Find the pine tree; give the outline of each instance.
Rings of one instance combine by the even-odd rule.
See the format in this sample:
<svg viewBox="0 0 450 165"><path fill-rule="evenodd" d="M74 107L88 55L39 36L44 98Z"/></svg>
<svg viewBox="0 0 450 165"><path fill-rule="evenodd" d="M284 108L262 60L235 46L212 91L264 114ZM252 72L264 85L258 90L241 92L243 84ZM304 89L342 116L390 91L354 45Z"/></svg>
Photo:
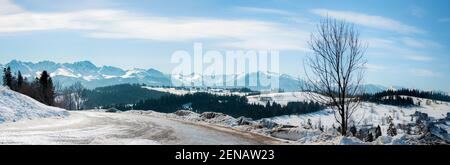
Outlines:
<svg viewBox="0 0 450 165"><path fill-rule="evenodd" d="M6 69L4 69L4 73L3 82L4 85L10 87L8 88L13 89L13 77L11 73L11 68L9 67Z"/></svg>
<svg viewBox="0 0 450 165"><path fill-rule="evenodd" d="M3 74L2 79L3 77L2 81L3 79L3 85L6 86L7 86L7 82L6 78L7 76L6 77L7 73L7 69L5 68L3 68Z"/></svg>
<svg viewBox="0 0 450 165"><path fill-rule="evenodd" d="M390 136L395 136L397 135L397 131L393 122L393 121L392 117L389 116L388 120L389 126L387 132L387 134Z"/></svg>
<svg viewBox="0 0 450 165"><path fill-rule="evenodd" d="M48 83L48 87L46 92L48 93L46 93L47 97L47 101L48 105L54 105L55 91L52 79L53 78L49 77L48 81L47 85Z"/></svg>
<svg viewBox="0 0 450 165"><path fill-rule="evenodd" d="M20 91L21 91L23 84L24 80L22 75L20 71L18 71L17 84L17 90Z"/></svg>
<svg viewBox="0 0 450 165"><path fill-rule="evenodd" d="M50 76L47 71L43 71L38 81L39 81L40 90L42 97L41 96L43 103L44 103L48 105L53 105L54 97L54 89L52 80Z"/></svg>

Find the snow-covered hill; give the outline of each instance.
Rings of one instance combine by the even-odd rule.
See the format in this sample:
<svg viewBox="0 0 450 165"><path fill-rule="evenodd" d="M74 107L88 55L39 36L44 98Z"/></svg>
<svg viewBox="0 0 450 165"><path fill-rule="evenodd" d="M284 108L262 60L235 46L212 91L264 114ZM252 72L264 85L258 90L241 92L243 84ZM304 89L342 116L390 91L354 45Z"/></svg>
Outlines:
<svg viewBox="0 0 450 165"><path fill-rule="evenodd" d="M29 97L19 93L13 91L5 87L0 86L0 124L6 122L14 122L19 120L28 119L33 119L51 117L64 117L69 115L69 113L62 109L45 105Z"/></svg>
<svg viewBox="0 0 450 165"><path fill-rule="evenodd" d="M249 103L254 103L262 105L266 105L267 102L275 102L282 105L287 105L289 101L290 102L298 102L309 101L311 98L307 92L286 92L282 93L271 93L256 95L251 96L247 96Z"/></svg>
<svg viewBox="0 0 450 165"><path fill-rule="evenodd" d="M394 118L394 122L403 124L409 122L411 119L411 115L417 111L425 113L436 119L445 118L446 114L450 112L450 102L436 101L427 99L412 97L415 103L421 102L421 106L409 107L403 107L386 105L364 102L360 105L355 113L353 118L356 123L360 125L368 123L376 125L381 124L385 124L384 118L390 116ZM312 101L311 93L303 92L285 92L283 93L272 93L248 96L247 97L249 103L255 103L265 105L268 101L277 103L285 106L288 102ZM318 123L319 121L323 124L321 125L330 126L335 123L332 109L327 109L314 113L300 115L282 116L273 118L273 120L281 124L296 125L296 126L307 123L308 118L314 123ZM316 98L319 95L315 94Z"/></svg>

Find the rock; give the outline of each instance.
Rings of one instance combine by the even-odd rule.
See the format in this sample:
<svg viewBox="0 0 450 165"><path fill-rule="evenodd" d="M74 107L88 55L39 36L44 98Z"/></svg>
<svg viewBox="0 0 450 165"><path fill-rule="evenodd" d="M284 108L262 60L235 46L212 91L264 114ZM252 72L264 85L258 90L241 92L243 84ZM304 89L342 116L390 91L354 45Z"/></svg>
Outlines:
<svg viewBox="0 0 450 165"><path fill-rule="evenodd" d="M287 125L282 125L281 128L297 128L299 126Z"/></svg>
<svg viewBox="0 0 450 165"><path fill-rule="evenodd" d="M215 118L219 116L224 116L224 115L223 113L209 112L205 112L203 113L202 113L200 117L207 119L210 119Z"/></svg>
<svg viewBox="0 0 450 165"><path fill-rule="evenodd" d="M273 120L264 119L263 118L260 122L261 125L266 128L271 129L272 129L279 126L279 124L276 124L278 123L271 121Z"/></svg>
<svg viewBox="0 0 450 165"><path fill-rule="evenodd" d="M417 111L411 116L413 116L417 117L417 120L428 121L429 121L429 119L428 114Z"/></svg>
<svg viewBox="0 0 450 165"><path fill-rule="evenodd" d="M448 124L445 122L437 122L439 123L434 123L430 126L430 130L431 134L440 138L448 143L450 143L450 125L446 125Z"/></svg>
<svg viewBox="0 0 450 165"><path fill-rule="evenodd" d="M121 111L115 108L108 108L105 112L106 112L112 113L119 112Z"/></svg>
<svg viewBox="0 0 450 165"><path fill-rule="evenodd" d="M192 111L184 110L179 110L175 112L175 115L180 116L187 116L193 114L193 112Z"/></svg>
<svg viewBox="0 0 450 165"><path fill-rule="evenodd" d="M253 124L253 120L250 118L243 117L239 117L237 120L237 124L240 125L252 125Z"/></svg>

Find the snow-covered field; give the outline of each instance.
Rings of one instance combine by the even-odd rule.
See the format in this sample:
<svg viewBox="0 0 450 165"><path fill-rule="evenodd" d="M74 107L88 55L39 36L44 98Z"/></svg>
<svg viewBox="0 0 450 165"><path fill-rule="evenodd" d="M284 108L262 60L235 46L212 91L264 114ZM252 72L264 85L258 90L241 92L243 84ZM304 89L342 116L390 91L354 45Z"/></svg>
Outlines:
<svg viewBox="0 0 450 165"><path fill-rule="evenodd" d="M142 87L150 90L152 90L162 92L164 92L177 95L182 95L195 93L195 91L185 90L180 90L175 88L171 88L155 87L144 86Z"/></svg>
<svg viewBox="0 0 450 165"><path fill-rule="evenodd" d="M271 93L256 95L251 96L247 96L249 103L254 103L264 105L269 101L272 102L270 103L275 102L282 105L287 105L288 102L301 102L311 100L311 93L303 92L287 92L283 93ZM314 95L317 96L319 95Z"/></svg>
<svg viewBox="0 0 450 165"><path fill-rule="evenodd" d="M4 122L13 122L21 120L28 119L28 120L49 117L65 117L69 115L69 113L63 109L47 106L29 97L13 91L6 87L0 86L0 124Z"/></svg>

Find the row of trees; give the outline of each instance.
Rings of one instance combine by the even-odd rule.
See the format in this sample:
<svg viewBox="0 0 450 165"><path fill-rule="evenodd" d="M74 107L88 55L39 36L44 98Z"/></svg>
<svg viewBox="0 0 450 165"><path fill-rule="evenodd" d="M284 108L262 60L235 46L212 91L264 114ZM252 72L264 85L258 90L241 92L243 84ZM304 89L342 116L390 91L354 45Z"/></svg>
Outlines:
<svg viewBox="0 0 450 165"><path fill-rule="evenodd" d="M255 119L267 118L271 117L284 115L303 114L319 111L325 108L321 104L314 102L292 102L285 106L275 103L267 102L267 105L253 104L248 103L247 97L237 96L222 96L205 93L193 93L195 94L180 95L170 95L164 96L158 99L151 99L139 101L139 102L130 106L123 104L114 106L114 108L121 110L139 109L140 110L154 110L160 112L169 113L174 112L180 109L191 109L199 113L206 112L220 112L235 117L243 116Z"/></svg>
<svg viewBox="0 0 450 165"><path fill-rule="evenodd" d="M447 101L450 102L450 96L446 95L446 94L441 92L423 91L415 89L401 89L397 90L388 90L384 91L374 94L375 97L380 97L396 95L409 96L427 99L443 101Z"/></svg>
<svg viewBox="0 0 450 165"><path fill-rule="evenodd" d="M407 96L401 96L397 94L391 95L387 95L376 93L378 94L365 94L362 96L362 100L379 104L393 105L396 106L413 106L415 105L414 101L411 97Z"/></svg>
<svg viewBox="0 0 450 165"><path fill-rule="evenodd" d="M49 74L45 70L41 73L40 77L36 77L33 81L28 81L26 77L23 77L20 71L17 72L17 76L13 75L13 73L10 67L8 67L3 70L4 75L3 76L3 85L7 86L11 89L18 92L26 95L38 101L50 106L54 105L55 94L55 90L53 82Z"/></svg>

